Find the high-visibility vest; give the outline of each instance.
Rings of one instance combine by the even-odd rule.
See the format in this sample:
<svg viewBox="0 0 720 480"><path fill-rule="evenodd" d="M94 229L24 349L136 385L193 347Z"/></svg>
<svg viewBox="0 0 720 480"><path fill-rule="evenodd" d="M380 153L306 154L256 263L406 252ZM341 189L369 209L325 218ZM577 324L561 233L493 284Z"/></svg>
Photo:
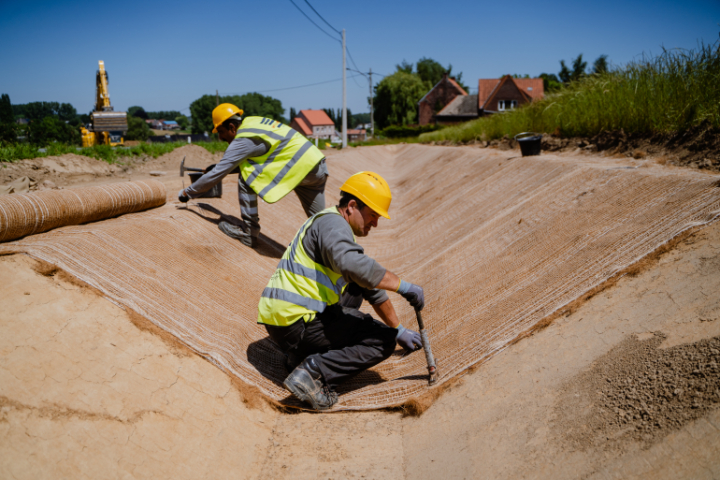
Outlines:
<svg viewBox="0 0 720 480"><path fill-rule="evenodd" d="M244 160L240 165L241 174L246 183L264 200L269 203L274 203L281 199L296 187L305 177L324 157L321 151L302 135L288 126L274 120L262 117L246 117L242 121L235 138L259 138L269 145L268 151L260 157L251 157Z"/></svg>
<svg viewBox="0 0 720 480"><path fill-rule="evenodd" d="M304 223L285 252L262 294L258 309L258 323L280 326L289 326L302 318L305 322L311 321L328 306L338 303L347 284L341 274L313 261L306 252L302 242L307 231L316 219L324 215L333 214L340 215L336 207L331 207L314 215Z"/></svg>

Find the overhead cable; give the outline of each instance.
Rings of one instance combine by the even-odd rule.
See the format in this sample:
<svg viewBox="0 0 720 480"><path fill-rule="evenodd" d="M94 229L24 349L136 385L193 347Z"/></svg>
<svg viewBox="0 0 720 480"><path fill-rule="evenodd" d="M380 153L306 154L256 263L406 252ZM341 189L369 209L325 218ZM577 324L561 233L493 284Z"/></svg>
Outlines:
<svg viewBox="0 0 720 480"><path fill-rule="evenodd" d="M332 39L341 43L341 40L332 35L326 31L322 28L309 17L293 0L289 0L307 19L321 31Z"/></svg>
<svg viewBox="0 0 720 480"><path fill-rule="evenodd" d="M319 18L325 22L329 27L340 35L341 35L341 32L326 21L317 11L309 2L308 0L304 0L307 5L312 9Z"/></svg>
<svg viewBox="0 0 720 480"><path fill-rule="evenodd" d="M342 77L337 79L331 80L298 86L288 87L281 88L268 90L258 91L254 91L254 93L264 93L280 91L309 87L318 85L330 83L337 82L342 80ZM222 95L239 95L241 94L235 93L225 93ZM353 75L349 78L357 77L359 75ZM249 92L244 92L247 93Z"/></svg>

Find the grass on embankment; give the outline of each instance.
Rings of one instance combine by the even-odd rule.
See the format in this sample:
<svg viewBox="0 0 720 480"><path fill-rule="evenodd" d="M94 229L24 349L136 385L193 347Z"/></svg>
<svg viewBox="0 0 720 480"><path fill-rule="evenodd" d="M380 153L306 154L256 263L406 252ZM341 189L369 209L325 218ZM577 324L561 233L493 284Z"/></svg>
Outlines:
<svg viewBox="0 0 720 480"><path fill-rule="evenodd" d="M689 51L677 50L666 51L660 56L631 63L615 71L600 75L591 75L564 88L559 92L514 111L490 116L420 136L420 142L444 141L463 142L475 140L490 140L527 131L558 134L564 137L591 137L603 131L624 131L628 134L646 134L681 131L705 121L715 127L720 126L720 41L712 45L700 45L698 49Z"/></svg>
<svg viewBox="0 0 720 480"><path fill-rule="evenodd" d="M111 163L117 163L120 158L144 156L155 158L172 151L177 148L188 145L186 142L169 142L167 143L144 143L131 147L112 147L105 145L101 145L79 149L72 145L53 143L46 147L44 152L40 151L38 146L27 144L20 144L0 145L0 162L12 162L24 159L61 155L71 153L91 157ZM193 144L203 147L212 153L223 151L228 147L225 142L215 141L217 142L198 142Z"/></svg>

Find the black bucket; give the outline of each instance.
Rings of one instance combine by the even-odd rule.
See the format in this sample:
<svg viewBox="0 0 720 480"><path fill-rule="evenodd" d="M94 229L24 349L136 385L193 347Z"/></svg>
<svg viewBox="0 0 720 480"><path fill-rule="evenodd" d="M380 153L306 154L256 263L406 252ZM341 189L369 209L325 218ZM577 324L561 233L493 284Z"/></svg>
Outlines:
<svg viewBox="0 0 720 480"><path fill-rule="evenodd" d="M522 156L526 156L541 155L541 144L542 134L538 134L531 132L524 132L516 135L514 138L518 143L521 150ZM525 137L519 138L521 136Z"/></svg>
<svg viewBox="0 0 720 480"><path fill-rule="evenodd" d="M209 190L194 198L222 198L222 182L219 182ZM188 172L188 176L189 176L192 183L194 183L205 174L202 172Z"/></svg>

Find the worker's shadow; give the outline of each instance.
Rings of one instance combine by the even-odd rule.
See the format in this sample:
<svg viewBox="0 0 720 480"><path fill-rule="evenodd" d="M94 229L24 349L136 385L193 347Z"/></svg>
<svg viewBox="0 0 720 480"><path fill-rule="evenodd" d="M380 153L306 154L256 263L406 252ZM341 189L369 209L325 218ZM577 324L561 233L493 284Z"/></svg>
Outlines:
<svg viewBox="0 0 720 480"><path fill-rule="evenodd" d="M199 217L207 221L216 225L222 221L226 221L235 225L240 225L243 221L234 216L226 214L212 205L205 203L198 203L195 205L203 211L209 212L219 216L221 218L213 218L205 215L193 209L186 208L186 210L193 213ZM285 247L274 240L260 233L258 239L258 244L254 251L262 255L273 258L280 259L285 251Z"/></svg>
<svg viewBox="0 0 720 480"><path fill-rule="evenodd" d="M248 360L256 369L260 373L269 380L284 388L282 383L289 373L285 366L285 357L274 342L268 337L267 337L250 344L247 349L247 356ZM370 370L366 370L341 385L336 391L340 395L368 386L383 383L388 381L374 371ZM280 402L295 405L297 402L290 398Z"/></svg>

